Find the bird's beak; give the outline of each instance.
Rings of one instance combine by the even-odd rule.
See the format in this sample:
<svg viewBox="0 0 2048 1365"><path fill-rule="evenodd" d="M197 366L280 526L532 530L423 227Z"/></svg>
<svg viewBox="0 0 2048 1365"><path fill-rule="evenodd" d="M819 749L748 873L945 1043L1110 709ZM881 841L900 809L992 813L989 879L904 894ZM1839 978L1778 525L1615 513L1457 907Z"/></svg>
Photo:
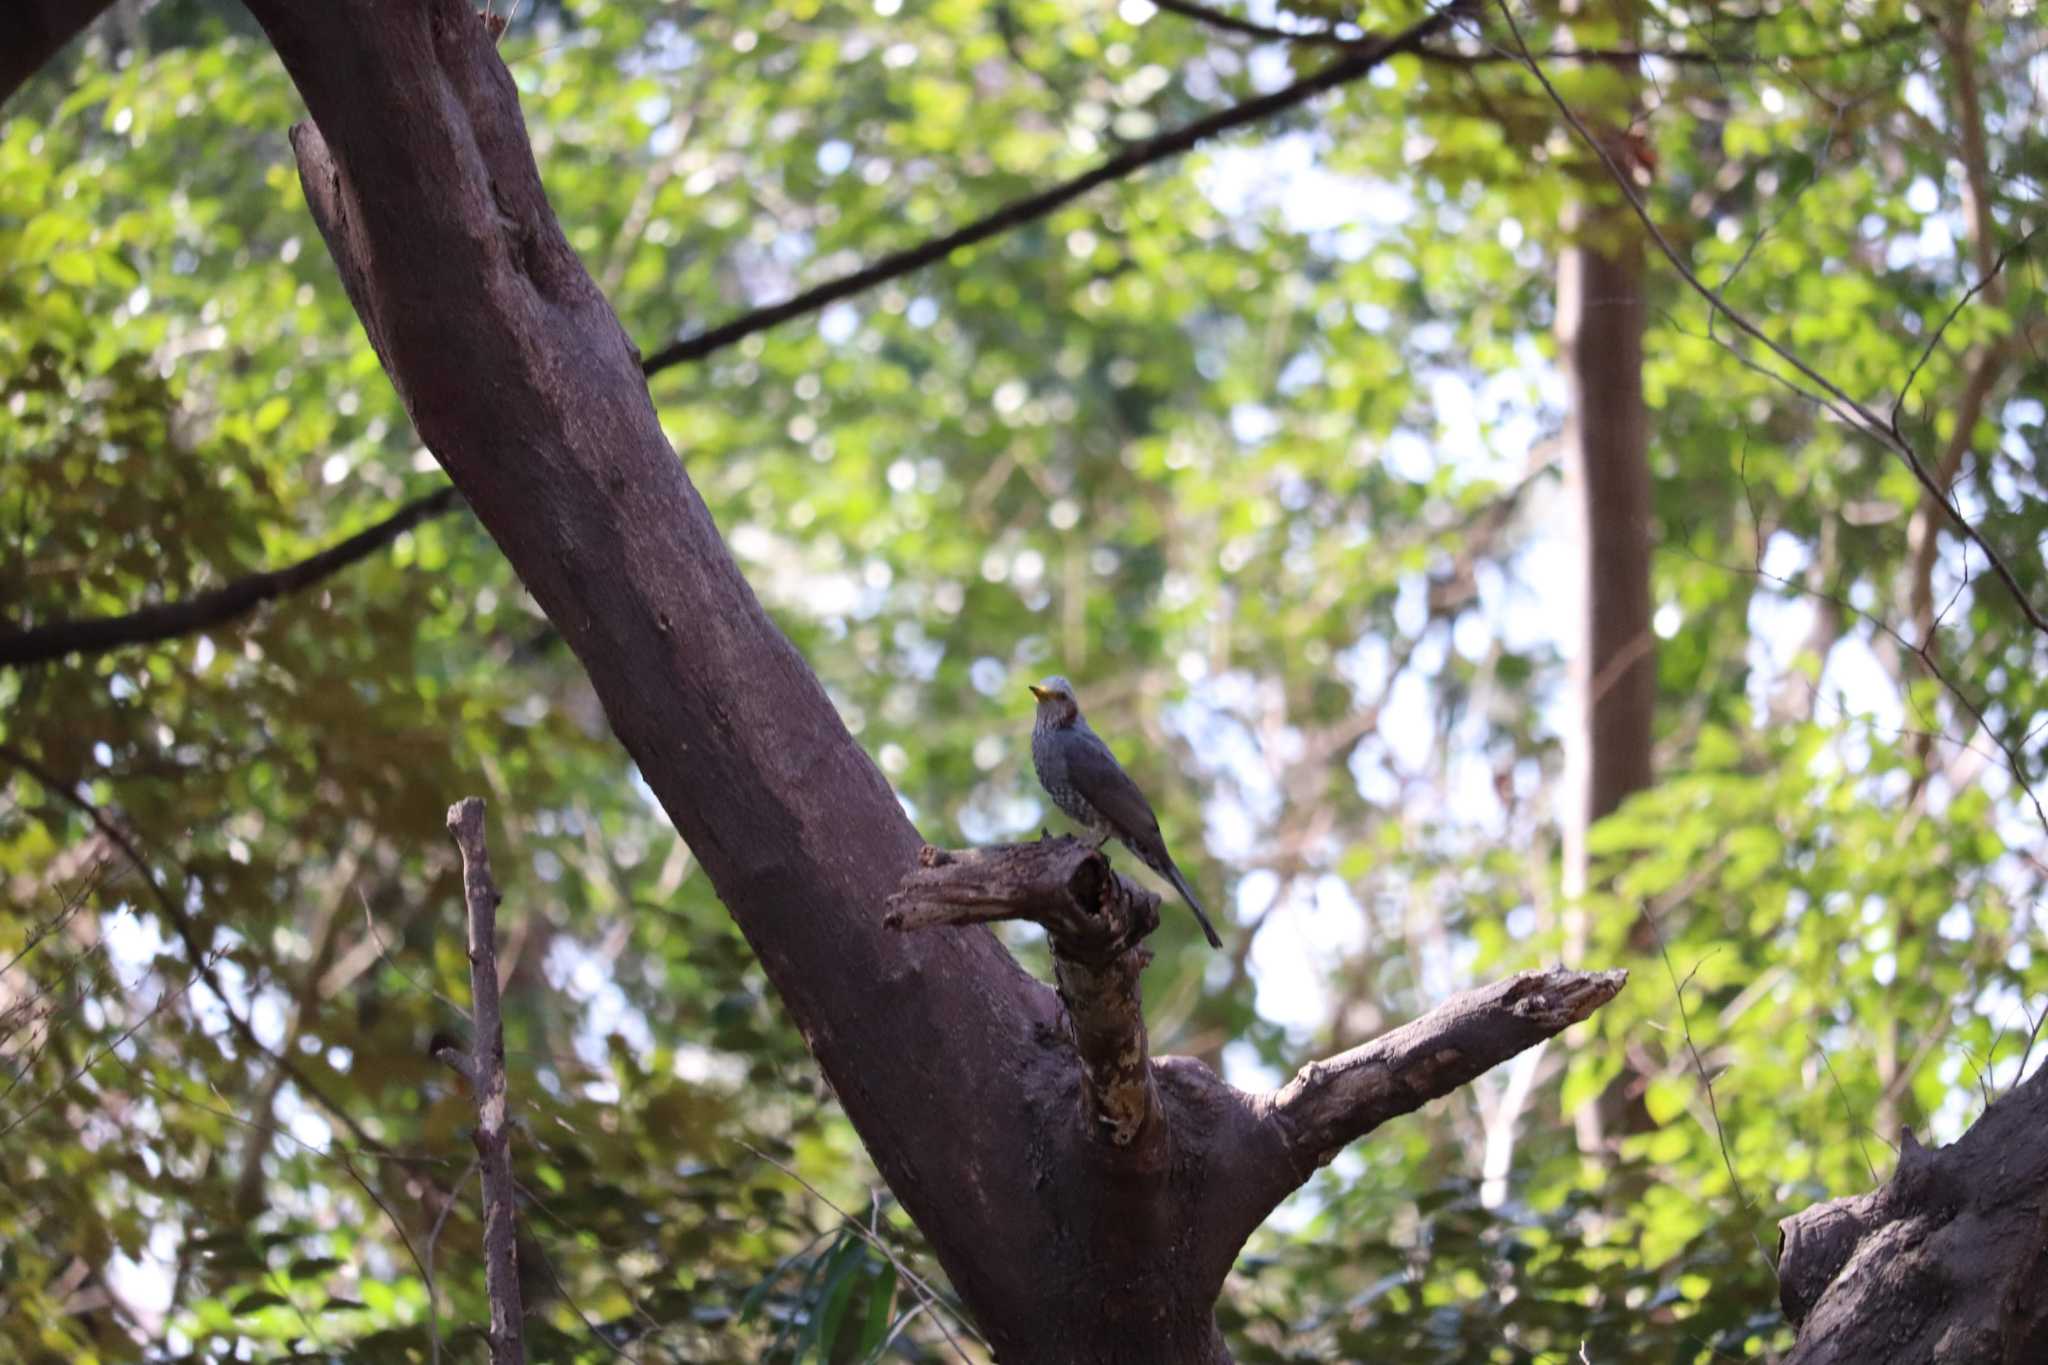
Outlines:
<svg viewBox="0 0 2048 1365"><path fill-rule="evenodd" d="M1028 689L1035 699L1042 702L1048 698L1051 694L1037 685L1028 685Z"/></svg>

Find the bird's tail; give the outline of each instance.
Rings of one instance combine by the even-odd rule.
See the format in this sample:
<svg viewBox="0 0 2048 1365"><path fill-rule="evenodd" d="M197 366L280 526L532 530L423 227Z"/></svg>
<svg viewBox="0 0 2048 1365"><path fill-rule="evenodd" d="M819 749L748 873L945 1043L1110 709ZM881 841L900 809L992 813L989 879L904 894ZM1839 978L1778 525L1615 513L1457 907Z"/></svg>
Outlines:
<svg viewBox="0 0 2048 1365"><path fill-rule="evenodd" d="M1220 950L1224 945L1204 911L1201 905L1177 867L1169 858L1163 868L1157 869L1165 874L1182 898L1193 912L1204 934L1212 948Z"/></svg>

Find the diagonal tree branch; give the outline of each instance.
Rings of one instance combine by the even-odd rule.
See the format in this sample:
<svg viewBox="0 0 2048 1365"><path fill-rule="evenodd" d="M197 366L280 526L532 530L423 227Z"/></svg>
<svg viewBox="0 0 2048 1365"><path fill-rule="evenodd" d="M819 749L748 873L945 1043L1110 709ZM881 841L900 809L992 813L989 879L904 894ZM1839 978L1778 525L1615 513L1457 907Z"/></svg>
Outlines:
<svg viewBox="0 0 2048 1365"><path fill-rule="evenodd" d="M131 645L156 642L222 626L255 610L262 604L306 588L371 555L414 526L455 509L461 500L451 485L410 502L389 517L305 559L284 568L257 572L182 601L142 608L120 616L68 619L0 634L0 666L25 666L53 661L72 654L98 654Z"/></svg>
<svg viewBox="0 0 2048 1365"><path fill-rule="evenodd" d="M110 0L0 0L0 105L10 98L19 88L73 38L109 7Z"/></svg>
<svg viewBox="0 0 2048 1365"><path fill-rule="evenodd" d="M1267 1097L1268 1112L1283 1131L1297 1185L1346 1146L1386 1122L1462 1086L1485 1071L1578 1023L1612 999L1627 981L1627 971L1584 972L1553 968L1528 972L1455 996L1416 1020L1334 1058L1309 1064L1286 1086Z"/></svg>
<svg viewBox="0 0 2048 1365"><path fill-rule="evenodd" d="M1153 0L1158 8L1222 31L1264 42L1281 42L1343 47L1351 47L1368 40L1364 38L1347 38L1330 29L1306 30L1289 30L1245 19L1194 0Z"/></svg>
<svg viewBox="0 0 2048 1365"><path fill-rule="evenodd" d="M645 359L642 367L648 376L703 357L741 339L936 262L961 249L1047 215L1096 188L1187 151L1212 137L1260 121L1369 74L1394 55L1417 51L1425 39L1449 26L1457 15L1476 7L1475 0L1457 0L1397 34L1358 40L1349 54L1285 88L1231 107L1133 145L1081 175L1011 203L952 232L889 255L865 267L661 349Z"/></svg>
<svg viewBox="0 0 2048 1365"><path fill-rule="evenodd" d="M1226 109L1138 144L1077 177L1007 205L952 232L886 256L872 264L777 303L742 314L710 330L666 346L642 361L646 376L701 359L743 339L944 259L948 254L1043 217L1092 190L1184 152L1203 141L1302 104L1317 95L1364 77L1395 54L1417 50L1423 39L1445 27L1458 10L1455 4L1388 38L1348 40L1349 55L1286 88ZM40 664L74 653L91 654L185 635L227 623L265 602L299 590L371 554L420 521L443 514L457 505L452 487L413 502L383 522L286 569L256 573L188 601L145 608L116 617L60 621L27 630L0 633L0 666Z"/></svg>
<svg viewBox="0 0 2048 1365"><path fill-rule="evenodd" d="M1832 48L1785 53L1723 52L1705 49L1680 49L1631 46L1550 49L1533 54L1540 59L1582 63L1606 63L1653 60L1674 64L1716 67L1824 61L1875 48L1924 31L1929 21L1923 20L1896 26L1866 38ZM1332 29L1290 30L1245 19L1196 0L1154 0L1158 8L1233 35L1254 40L1353 49L1373 41L1369 36L1347 37ZM1517 55L1504 52L1458 52L1435 47L1417 47L1414 55L1434 64L1459 68L1521 63Z"/></svg>

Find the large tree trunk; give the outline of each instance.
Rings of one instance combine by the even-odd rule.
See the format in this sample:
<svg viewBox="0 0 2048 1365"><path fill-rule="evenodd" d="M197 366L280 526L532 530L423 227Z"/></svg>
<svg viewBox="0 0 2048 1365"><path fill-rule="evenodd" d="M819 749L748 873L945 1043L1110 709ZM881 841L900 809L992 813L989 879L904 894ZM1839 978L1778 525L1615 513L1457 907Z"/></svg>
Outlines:
<svg viewBox="0 0 2048 1365"><path fill-rule="evenodd" d="M1808 1209L1781 1224L1780 1298L1799 1335L1787 1365L1871 1365L1875 1362L1938 1362L1942 1365L2028 1365L2048 1359L2048 1066L1996 1102L1955 1144L1929 1151L1906 1134L1892 1180L1875 1191Z"/></svg>
<svg viewBox="0 0 2048 1365"><path fill-rule="evenodd" d="M739 924L889 1185L924 1232L975 1319L1004 1361L1200 1362L1227 1359L1211 1307L1240 1246L1274 1206L1346 1143L1583 1018L1621 987L1620 973L1533 972L1471 993L1264 1096L1241 1093L1188 1059L1149 1060L1136 998L1147 897L1107 874L1099 854L1059 843L957 858L925 851L883 778L847 732L820 685L750 592L658 423L633 348L552 218L522 129L514 88L479 17L460 0L248 0L308 103L313 120L292 133L309 202L369 336L425 441L587 669L612 725ZM1060 991L1030 978L980 926L991 900L1052 928ZM887 911L892 894L936 879L982 909L939 921Z"/></svg>

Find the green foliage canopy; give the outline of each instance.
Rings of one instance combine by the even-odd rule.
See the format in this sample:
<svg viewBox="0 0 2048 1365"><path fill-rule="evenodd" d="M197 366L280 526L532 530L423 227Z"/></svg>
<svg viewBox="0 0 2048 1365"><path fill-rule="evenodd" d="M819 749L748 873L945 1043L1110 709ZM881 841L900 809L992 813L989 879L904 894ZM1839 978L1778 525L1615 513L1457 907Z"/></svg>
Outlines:
<svg viewBox="0 0 2048 1365"><path fill-rule="evenodd" d="M1370 1035L1472 978L1548 960L1564 941L1553 846L1562 589L1550 268L1565 205L1615 193L1490 24L1456 62L1401 58L1376 77L868 293L651 380L663 420L744 567L934 842L1025 836L1048 819L1024 764L1025 680L1067 671L1155 799L1190 874L1236 907L1235 952L1215 961L1170 917L1150 979L1155 1040L1257 1080ZM484 1320L464 1096L424 1043L459 1020L466 973L445 804L487 795L506 872L511 1064L523 1128L525 1258L542 1359L789 1359L926 1358L964 1332L719 906L612 743L577 668L478 529L459 513L403 534L388 552L208 636L0 673L1 1058L0 1343L12 1359L143 1359L144 1348L424 1361ZM1746 1358L1785 1344L1767 1259L1777 1216L1869 1184L1900 1121L1952 1135L2015 1070L2044 1000L2030 981L2042 822L2019 784L2037 776L2042 643L1953 539L1931 563L1942 686L1913 652L1910 474L1789 389L1668 272L1656 271L1646 382L1655 423L1660 783L1603 827L1588 962L1632 966L1637 985L1540 1071L1502 1207L1483 1205L1478 1174L1497 1078L1348 1152L1258 1242L1219 1309L1242 1359L1558 1360ZM284 138L293 93L240 15L170 0L97 34L16 97L0 126L0 603L19 626L178 599L316 550L437 484L305 218ZM557 215L647 350L1080 172L1113 149L1316 69L1325 45L1248 40L1135 0L1080 9L1033 0L674 7L575 0L519 15L503 43ZM1547 65L1571 105L1655 149L1646 202L1698 275L1854 394L1906 396L1901 430L1936 457L1980 368L1992 367L1956 495L1974 524L2038 575L2043 300L2030 248L2043 148L2019 14L1968 23L1882 2L1716 18L1711 7L1650 7L1642 42L1717 57L1651 62L1638 85L1597 61ZM1567 1116L1624 1070L1649 1078L1616 1161L1582 1156ZM1619 29L1522 16L1536 50L1624 45ZM1969 70L1986 149L1974 164L1958 81ZM1321 31L1334 15L1304 2L1273 22ZM1378 6L1344 16L1375 32L1415 17ZM2002 252L2001 283L1948 313Z"/></svg>

